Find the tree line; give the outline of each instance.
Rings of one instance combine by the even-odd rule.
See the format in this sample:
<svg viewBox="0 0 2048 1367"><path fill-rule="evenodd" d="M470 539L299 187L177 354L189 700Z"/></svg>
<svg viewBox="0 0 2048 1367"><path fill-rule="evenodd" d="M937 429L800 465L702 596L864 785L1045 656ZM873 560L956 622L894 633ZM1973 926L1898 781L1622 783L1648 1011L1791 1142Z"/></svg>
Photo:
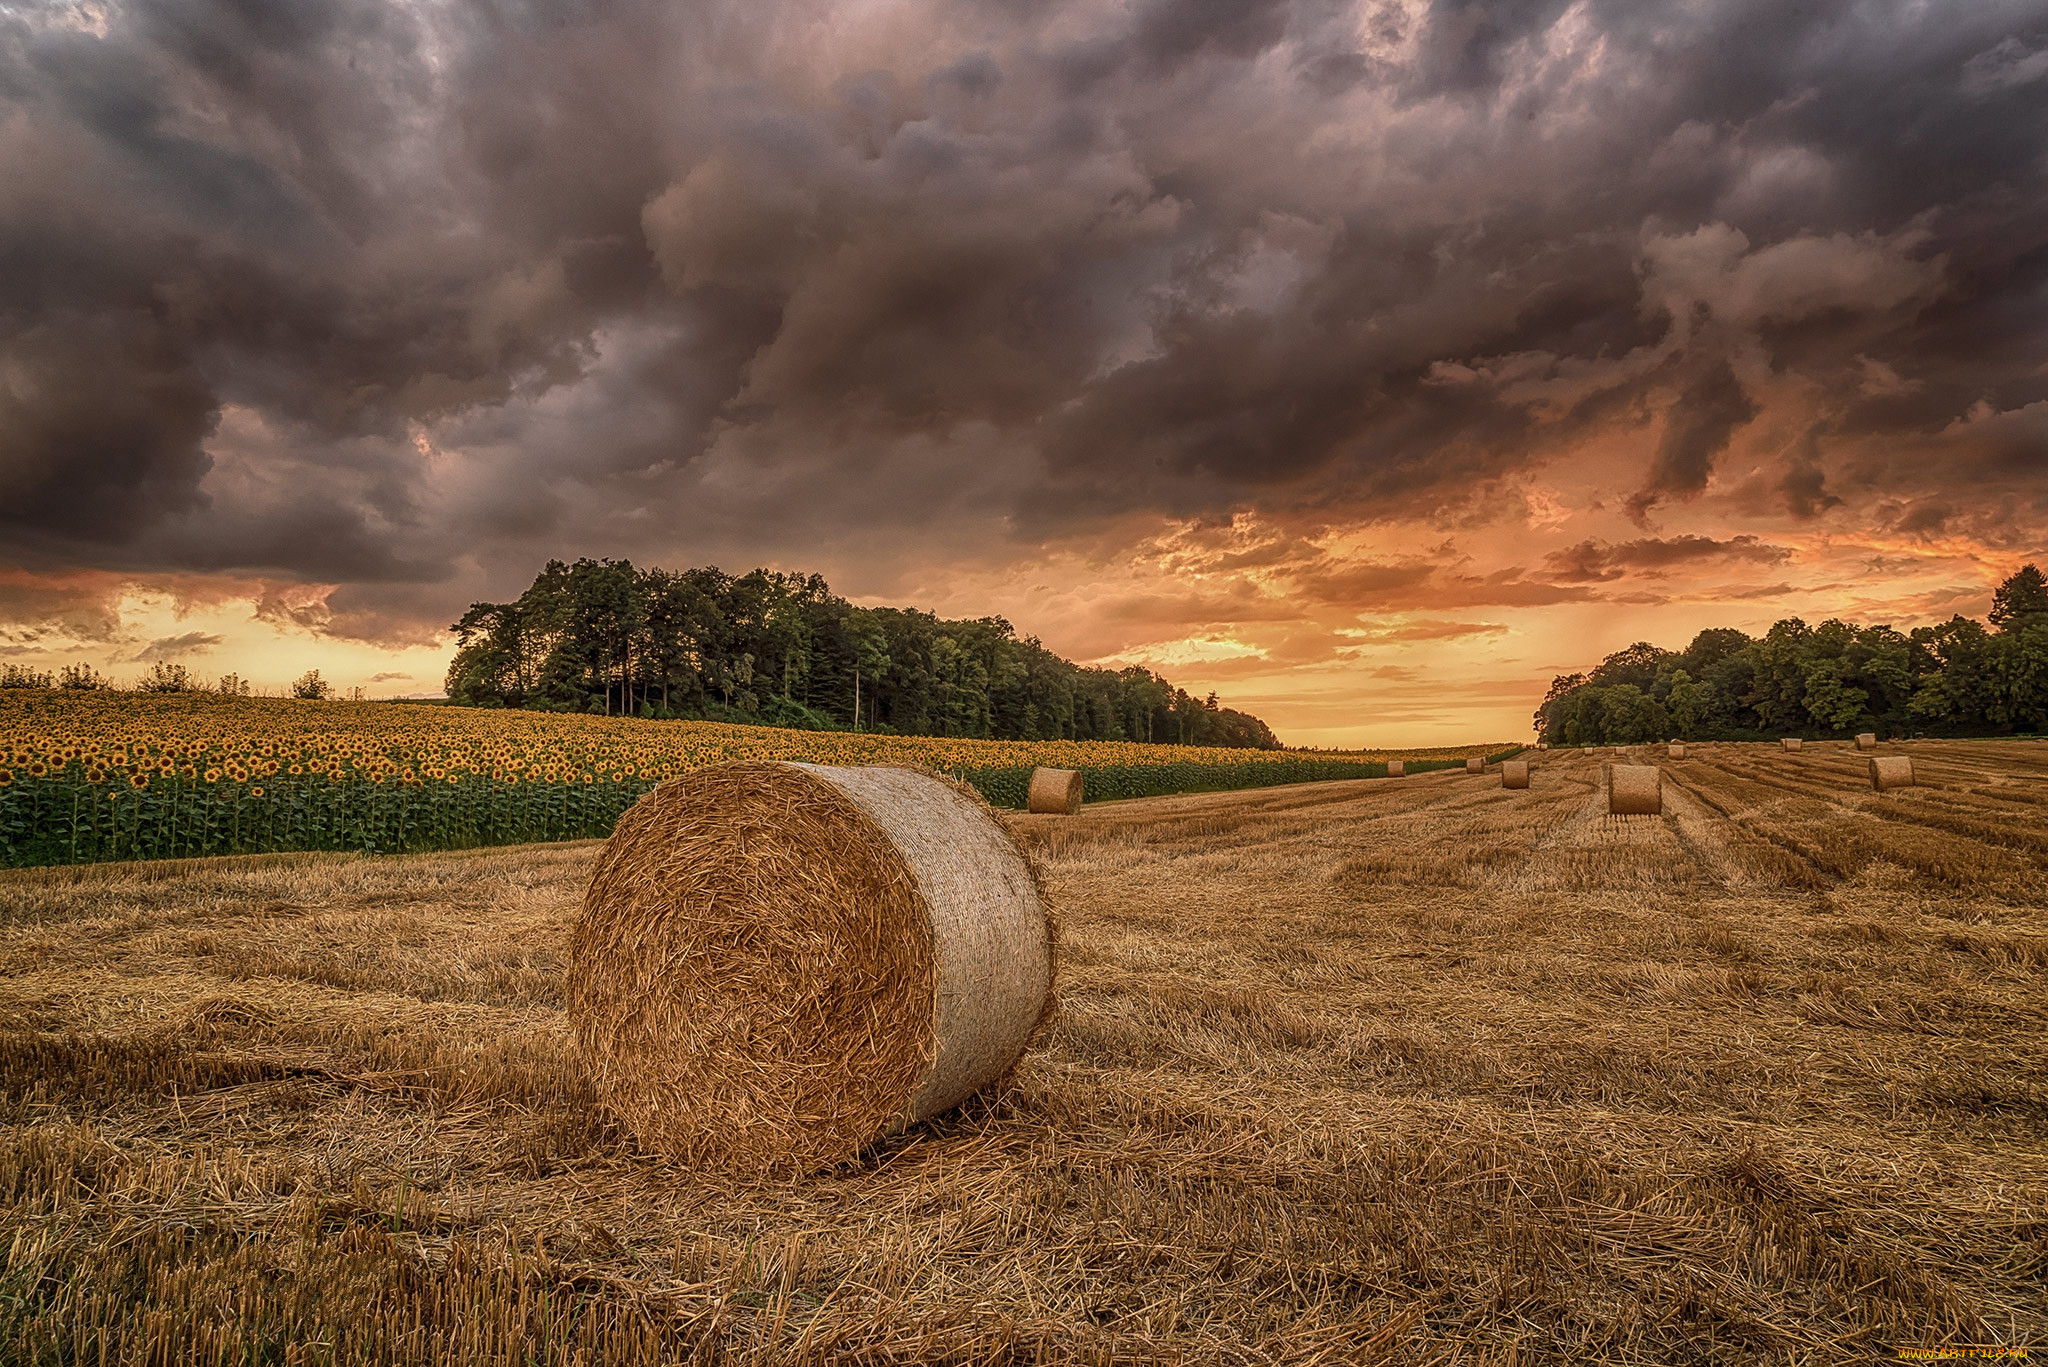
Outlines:
<svg viewBox="0 0 2048 1367"><path fill-rule="evenodd" d="M1639 743L1673 737L1693 739L1767 739L1782 736L1846 736L1858 732L1974 736L2048 732L2048 580L2030 563L2006 579L1996 590L1987 623L1958 615L1941 624L1901 632L1888 625L1861 627L1832 618L1814 627L1795 617L1776 622L1760 639L1729 627L1701 631L1682 652L1640 642L1609 656L1590 672L1557 676L1534 717L1539 737L1557 745Z"/></svg>
<svg viewBox="0 0 2048 1367"><path fill-rule="evenodd" d="M68 665L55 672L12 663L0 667L0 689L50 689L75 692L126 691L145 694L198 694L248 698L256 693L252 682L230 671L209 682L182 663L159 660L124 690L115 680L84 663ZM336 696L335 687L323 679L318 668L307 671L286 687L285 694L296 699L325 700ZM354 700L363 700L361 687L350 690Z"/></svg>
<svg viewBox="0 0 2048 1367"><path fill-rule="evenodd" d="M549 561L526 591L511 603L474 603L452 627L459 645L447 676L446 693L455 704L980 738L1110 740L1279 749L1279 742L1261 719L1190 694L1145 668L1093 669L1063 659L998 616L954 621L911 608L861 608L832 593L822 576L762 570L734 576L715 568L643 570L624 560Z"/></svg>

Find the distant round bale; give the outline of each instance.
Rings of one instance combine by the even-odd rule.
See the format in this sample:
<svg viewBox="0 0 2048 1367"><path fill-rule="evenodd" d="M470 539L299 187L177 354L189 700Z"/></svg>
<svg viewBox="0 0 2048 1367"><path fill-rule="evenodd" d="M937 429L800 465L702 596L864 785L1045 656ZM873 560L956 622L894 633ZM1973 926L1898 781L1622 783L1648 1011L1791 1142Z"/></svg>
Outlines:
<svg viewBox="0 0 2048 1367"><path fill-rule="evenodd" d="M1027 808L1030 813L1070 815L1078 811L1083 799L1083 776L1080 771L1039 767L1033 770L1028 788Z"/></svg>
<svg viewBox="0 0 2048 1367"><path fill-rule="evenodd" d="M1387 777L1400 777L1405 775L1405 760L1389 760L1386 765Z"/></svg>
<svg viewBox="0 0 2048 1367"><path fill-rule="evenodd" d="M1539 742L1536 747L1539 751L1545 751L1549 748L1547 742Z"/></svg>
<svg viewBox="0 0 2048 1367"><path fill-rule="evenodd" d="M973 792L924 770L899 767L836 768L800 763L746 762L698 770L656 788L623 816L599 856L570 945L567 1015L602 1098L646 1148L699 1171L808 1173L854 1157L874 1141L957 1105L1011 1070L1047 1009L1053 971L1051 926L1026 859L1000 823Z"/></svg>
<svg viewBox="0 0 2048 1367"><path fill-rule="evenodd" d="M1902 756L1874 756L1869 761L1869 771L1873 786L1879 793L1917 785L1911 757Z"/></svg>
<svg viewBox="0 0 2048 1367"><path fill-rule="evenodd" d="M1788 751L1799 751L1804 743L1801 737L1785 737L1780 739L1782 748Z"/></svg>
<svg viewBox="0 0 2048 1367"><path fill-rule="evenodd" d="M1667 746L1667 757L1674 760L1684 760L1687 756L1687 747L1684 742L1674 741Z"/></svg>
<svg viewBox="0 0 2048 1367"><path fill-rule="evenodd" d="M1609 789L1609 814L1661 815L1661 775L1658 767L1646 765L1609 765L1608 769Z"/></svg>
<svg viewBox="0 0 2048 1367"><path fill-rule="evenodd" d="M1855 738L1855 742L1858 749L1864 751L1874 750L1878 739L1874 733L1859 733Z"/></svg>
<svg viewBox="0 0 2048 1367"><path fill-rule="evenodd" d="M1485 760L1481 757L1468 757L1465 766L1467 774L1483 774L1486 766Z"/></svg>
<svg viewBox="0 0 2048 1367"><path fill-rule="evenodd" d="M1529 762L1525 760L1506 760L1501 765L1501 786L1505 789L1525 789L1529 788L1530 769Z"/></svg>

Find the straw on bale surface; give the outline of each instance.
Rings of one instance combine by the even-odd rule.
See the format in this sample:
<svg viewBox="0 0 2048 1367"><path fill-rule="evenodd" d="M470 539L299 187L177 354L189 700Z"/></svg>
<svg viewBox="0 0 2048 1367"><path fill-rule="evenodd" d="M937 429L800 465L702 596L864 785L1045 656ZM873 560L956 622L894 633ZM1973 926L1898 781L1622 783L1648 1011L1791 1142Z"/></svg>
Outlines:
<svg viewBox="0 0 2048 1367"><path fill-rule="evenodd" d="M1873 786L1879 793L1905 787L1915 786L1916 782L1911 758L1907 756L1875 756L1869 760L1869 771Z"/></svg>
<svg viewBox="0 0 2048 1367"><path fill-rule="evenodd" d="M1785 737L1780 739L1782 748L1788 751L1799 751L1804 743L1801 737Z"/></svg>
<svg viewBox="0 0 2048 1367"><path fill-rule="evenodd" d="M1877 741L1875 733L1859 733L1855 738L1857 749L1866 751L1874 749Z"/></svg>
<svg viewBox="0 0 2048 1367"><path fill-rule="evenodd" d="M1527 760L1509 760L1503 762L1501 768L1502 787L1506 789L1525 789L1529 788L1530 766Z"/></svg>
<svg viewBox="0 0 2048 1367"><path fill-rule="evenodd" d="M1047 1008L1052 976L1052 931L1027 861L1000 823L970 791L921 769L752 762L702 769L656 788L622 818L598 858L570 948L568 1014L599 1091L645 1147L702 1170L811 1172L849 1158L881 1136L952 1107L1012 1068Z"/></svg>
<svg viewBox="0 0 2048 1367"><path fill-rule="evenodd" d="M1661 815L1661 775L1658 767L1645 765L1609 765L1607 769L1609 784L1609 814Z"/></svg>
<svg viewBox="0 0 2048 1367"><path fill-rule="evenodd" d="M1668 758L1681 761L1687 757L1687 746L1682 742L1671 742L1668 747Z"/></svg>
<svg viewBox="0 0 2048 1367"><path fill-rule="evenodd" d="M1405 762L1401 760L1389 760L1387 764L1387 777L1400 777L1405 775Z"/></svg>
<svg viewBox="0 0 2048 1367"><path fill-rule="evenodd" d="M1470 774L1480 774L1484 772L1485 766L1485 759L1477 756L1466 759L1466 771Z"/></svg>
<svg viewBox="0 0 2048 1367"><path fill-rule="evenodd" d="M1083 799L1083 776L1081 771L1040 767L1033 770L1028 789L1027 808L1030 813L1071 815L1079 810Z"/></svg>

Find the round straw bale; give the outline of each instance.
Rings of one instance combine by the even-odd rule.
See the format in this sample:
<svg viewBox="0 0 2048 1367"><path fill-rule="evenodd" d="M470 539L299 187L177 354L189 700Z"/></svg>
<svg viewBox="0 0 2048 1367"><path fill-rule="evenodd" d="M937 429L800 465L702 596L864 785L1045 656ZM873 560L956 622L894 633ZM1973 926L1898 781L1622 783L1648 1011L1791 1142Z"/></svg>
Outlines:
<svg viewBox="0 0 2048 1367"><path fill-rule="evenodd" d="M1482 774L1485 769L1485 760L1481 757L1468 757L1466 761L1466 773L1471 774Z"/></svg>
<svg viewBox="0 0 2048 1367"><path fill-rule="evenodd" d="M1545 751L1549 748L1547 742L1539 742L1536 747L1540 751Z"/></svg>
<svg viewBox="0 0 2048 1367"><path fill-rule="evenodd" d="M1667 750L1668 758L1675 760L1684 760L1687 756L1687 747L1684 742L1674 741L1669 744Z"/></svg>
<svg viewBox="0 0 2048 1367"><path fill-rule="evenodd" d="M1782 748L1788 751L1799 751L1804 743L1801 737L1785 737L1780 739Z"/></svg>
<svg viewBox="0 0 2048 1367"><path fill-rule="evenodd" d="M1859 733L1855 738L1856 745L1859 750L1868 751L1874 749L1878 740L1874 733Z"/></svg>
<svg viewBox="0 0 2048 1367"><path fill-rule="evenodd" d="M1083 801L1083 776L1080 771L1039 767L1033 769L1028 790L1027 807L1029 812L1047 814L1074 814Z"/></svg>
<svg viewBox="0 0 2048 1367"><path fill-rule="evenodd" d="M1525 789L1529 787L1530 766L1527 760L1506 760L1501 765L1501 784L1504 789Z"/></svg>
<svg viewBox="0 0 2048 1367"><path fill-rule="evenodd" d="M1608 765L1607 769L1609 784L1609 814L1661 815L1661 775L1658 767L1646 765Z"/></svg>
<svg viewBox="0 0 2048 1367"><path fill-rule="evenodd" d="M626 813L600 853L570 947L567 1013L601 1096L647 1148L699 1170L811 1172L854 1157L874 1140L950 1108L1005 1075L1018 1060L1050 1001L1053 933L1027 861L1002 825L972 792L926 771L902 767L834 768L800 763L746 762L697 770L657 788Z"/></svg>
<svg viewBox="0 0 2048 1367"><path fill-rule="evenodd" d="M1911 757L1901 756L1874 756L1869 761L1869 770L1873 787L1881 793L1899 788L1915 786L1916 782Z"/></svg>
<svg viewBox="0 0 2048 1367"><path fill-rule="evenodd" d="M1405 762L1401 760L1388 760L1386 767L1388 777L1400 777L1405 775Z"/></svg>

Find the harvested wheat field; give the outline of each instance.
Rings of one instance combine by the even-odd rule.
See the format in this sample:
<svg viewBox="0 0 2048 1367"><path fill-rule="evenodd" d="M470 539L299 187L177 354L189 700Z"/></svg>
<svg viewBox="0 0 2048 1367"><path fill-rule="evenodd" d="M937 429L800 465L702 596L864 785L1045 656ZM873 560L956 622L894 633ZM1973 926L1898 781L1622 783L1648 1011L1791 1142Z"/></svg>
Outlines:
<svg viewBox="0 0 2048 1367"><path fill-rule="evenodd" d="M1853 742L1695 746L1663 769L1662 816L1607 817L1601 766L1653 755L1549 751L1522 792L1454 773L1089 805L1073 816L1004 818L1037 857L1062 919L1057 1018L1000 1097L974 1102L819 1177L734 1185L653 1161L602 1113L570 1047L564 1011L566 944L595 843L386 858L313 855L0 873L0 1081L5 1100L0 1360L11 1362L885 1363L1836 1362L1886 1357L1903 1345L2048 1345L2048 746L2012 741L1911 744L1920 787L1878 794Z"/></svg>

